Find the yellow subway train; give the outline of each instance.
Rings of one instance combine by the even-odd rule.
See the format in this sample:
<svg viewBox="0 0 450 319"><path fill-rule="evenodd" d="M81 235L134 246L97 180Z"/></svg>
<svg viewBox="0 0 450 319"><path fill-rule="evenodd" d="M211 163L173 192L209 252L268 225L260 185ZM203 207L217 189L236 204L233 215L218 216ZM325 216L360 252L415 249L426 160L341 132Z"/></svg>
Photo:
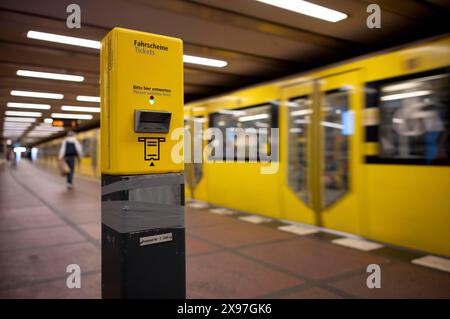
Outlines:
<svg viewBox="0 0 450 319"><path fill-rule="evenodd" d="M278 219L295 221L359 235L372 240L429 252L450 257L450 37L444 36L348 61L189 104L185 108L185 119L191 140L199 140L204 146L213 140L200 137L193 127L215 128L227 136L229 127L251 128L278 128L279 138L274 146L269 143L257 146L272 152L279 148L276 170L267 174L260 173L270 163L234 158L226 160L227 149L236 145L223 145L223 151L210 155L210 160L186 165L186 196L216 205ZM81 164L81 172L93 176L99 176L98 152L99 132L95 130L79 133L78 137L88 151ZM60 141L56 140L39 146L40 160L55 164L56 148Z"/></svg>

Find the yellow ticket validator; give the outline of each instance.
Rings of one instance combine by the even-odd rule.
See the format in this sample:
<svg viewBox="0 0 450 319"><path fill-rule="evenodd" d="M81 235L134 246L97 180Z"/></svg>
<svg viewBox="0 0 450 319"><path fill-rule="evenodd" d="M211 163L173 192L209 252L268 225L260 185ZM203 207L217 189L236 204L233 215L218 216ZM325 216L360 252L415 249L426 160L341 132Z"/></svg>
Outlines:
<svg viewBox="0 0 450 319"><path fill-rule="evenodd" d="M174 129L182 129L184 124L183 97L183 45L180 39L120 28L113 28L102 41L101 50L101 133L102 143L101 152L102 174L125 175L182 172L184 168L184 163L172 160L172 148L181 141L169 138Z"/></svg>

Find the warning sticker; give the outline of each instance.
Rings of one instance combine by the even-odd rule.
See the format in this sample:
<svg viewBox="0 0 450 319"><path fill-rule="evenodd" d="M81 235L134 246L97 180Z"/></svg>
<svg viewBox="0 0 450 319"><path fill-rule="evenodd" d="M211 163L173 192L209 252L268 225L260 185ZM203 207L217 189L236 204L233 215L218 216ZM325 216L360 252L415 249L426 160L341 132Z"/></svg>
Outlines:
<svg viewBox="0 0 450 319"><path fill-rule="evenodd" d="M165 242L172 241L173 239L172 233L166 233L162 234L150 236L142 237L139 240L139 245L142 246L160 243Z"/></svg>

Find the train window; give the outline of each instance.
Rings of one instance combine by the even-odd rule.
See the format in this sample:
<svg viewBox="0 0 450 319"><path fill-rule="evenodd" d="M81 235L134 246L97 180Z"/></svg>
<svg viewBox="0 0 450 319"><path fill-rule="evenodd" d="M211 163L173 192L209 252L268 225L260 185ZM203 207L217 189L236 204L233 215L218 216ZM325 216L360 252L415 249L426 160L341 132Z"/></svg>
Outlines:
<svg viewBox="0 0 450 319"><path fill-rule="evenodd" d="M224 138L223 149L223 154L217 154L213 151L210 157L213 160L244 160L247 161L255 155L257 160L261 160L260 155L267 155L269 158L271 154L271 128L278 128L276 110L277 102L266 104L231 110L223 110L210 115L210 121L211 127L215 127L220 129ZM250 138L244 134L237 134L237 129L255 129L256 138ZM237 156L239 149L244 149L245 154L242 159ZM230 158L230 154L234 154L234 159ZM262 128L267 130L258 130ZM266 161L268 158L264 158Z"/></svg>
<svg viewBox="0 0 450 319"><path fill-rule="evenodd" d="M83 155L85 157L90 157L91 155L91 139L89 138L84 138L81 143Z"/></svg>
<svg viewBox="0 0 450 319"><path fill-rule="evenodd" d="M326 208L346 194L349 184L349 133L347 129L346 120L351 114L348 109L349 101L349 96L347 91L334 90L326 93L324 99L324 104L322 110L323 117L321 122L324 132L324 167L323 176L324 198L324 203Z"/></svg>
<svg viewBox="0 0 450 319"><path fill-rule="evenodd" d="M379 145L379 152L377 158L369 158L369 162L408 164L443 165L450 165L450 74L447 70L418 75L404 79L396 79L369 85L371 95L368 100L378 106L379 112L379 120L376 137L372 136Z"/></svg>
<svg viewBox="0 0 450 319"><path fill-rule="evenodd" d="M449 74L443 74L406 81L383 85L380 89L380 126L379 131L380 157L395 158L415 158L424 159L428 164L440 159L448 159L449 155L449 88Z"/></svg>
<svg viewBox="0 0 450 319"><path fill-rule="evenodd" d="M92 159L91 162L91 166L94 172L97 172L97 159L98 155L97 152L98 140L98 136L99 132L97 131L95 131L91 141L92 146L91 149L91 155Z"/></svg>
<svg viewBox="0 0 450 319"><path fill-rule="evenodd" d="M203 163L193 163L193 159L192 159L185 164L185 171L186 181L188 185L192 187L196 187L200 181L203 175ZM194 129L194 134L191 138L191 146L197 145L194 143L194 139L199 143L203 143L203 134L202 130ZM205 118L202 116L198 116L194 118L194 127L200 126L204 131L205 127ZM191 125L189 120L185 120L184 124L186 130L190 131ZM193 150L191 150L191 155L193 158Z"/></svg>
<svg viewBox="0 0 450 319"><path fill-rule="evenodd" d="M309 128L312 112L312 103L310 98L306 96L299 97L290 99L287 103L289 115L288 126L288 182L290 187L307 205L311 205L311 201L308 183L309 183L308 142Z"/></svg>

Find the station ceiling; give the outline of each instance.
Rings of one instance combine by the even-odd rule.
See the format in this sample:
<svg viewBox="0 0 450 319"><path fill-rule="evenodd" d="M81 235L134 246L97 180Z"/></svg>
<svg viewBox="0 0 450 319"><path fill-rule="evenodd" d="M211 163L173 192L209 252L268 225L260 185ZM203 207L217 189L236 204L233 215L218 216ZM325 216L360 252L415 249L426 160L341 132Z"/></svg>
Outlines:
<svg viewBox="0 0 450 319"><path fill-rule="evenodd" d="M346 19L333 23L282 9L254 0L76 0L81 9L81 29L70 29L66 28L66 7L75 1L28 0L16 1L0 0L0 128L2 127L6 111L23 111L7 107L7 102L51 104L51 110L40 110L43 118L49 118L52 112L60 112L61 105L98 106L98 103L82 102L75 100L78 95L99 96L99 50L26 38L26 33L31 30L94 40L99 40L112 28L117 26L176 37L183 39L185 54L222 60L228 63L226 67L216 68L185 63L185 102L210 96L260 82L284 76L377 50L444 33L449 32L450 0L403 0L399 1L379 0L374 2L381 6L381 29L370 29L366 26L367 6L375 1L370 0L311 0L311 2L348 14ZM84 82L72 82L16 76L17 70L25 70L60 73L85 76ZM11 96L11 90L63 93L65 98L61 100ZM98 113L93 113L93 120L82 122L85 126L98 124Z"/></svg>

